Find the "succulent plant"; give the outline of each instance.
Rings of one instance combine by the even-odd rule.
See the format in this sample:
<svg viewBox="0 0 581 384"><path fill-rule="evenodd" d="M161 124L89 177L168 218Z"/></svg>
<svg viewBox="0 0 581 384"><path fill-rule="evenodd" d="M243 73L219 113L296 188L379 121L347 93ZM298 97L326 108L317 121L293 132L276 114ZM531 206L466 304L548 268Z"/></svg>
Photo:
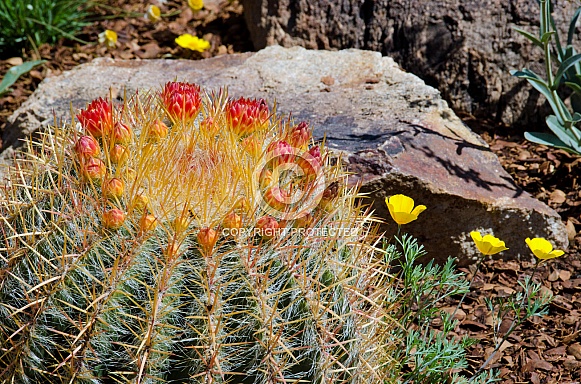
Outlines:
<svg viewBox="0 0 581 384"><path fill-rule="evenodd" d="M0 383L380 383L387 382L393 343L387 336L393 325L387 318L384 265L371 244L373 229L371 216L357 201L357 189L346 187L344 170L330 162L327 151L314 144L308 125L279 117L261 100L227 98L226 92L204 93L196 84L168 82L162 90L140 93L120 106L98 98L77 115L79 123L54 128L37 137L9 171L10 177L1 194L0 305Z"/></svg>

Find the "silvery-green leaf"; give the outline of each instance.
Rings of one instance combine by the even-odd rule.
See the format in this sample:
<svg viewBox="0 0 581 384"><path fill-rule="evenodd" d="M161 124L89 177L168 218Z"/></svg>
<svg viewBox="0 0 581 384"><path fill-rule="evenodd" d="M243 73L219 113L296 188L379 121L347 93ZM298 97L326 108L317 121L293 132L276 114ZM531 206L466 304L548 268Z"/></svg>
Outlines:
<svg viewBox="0 0 581 384"><path fill-rule="evenodd" d="M6 92L9 87L14 84L19 77L24 74L30 71L34 67L47 61L45 60L37 60L35 61L31 61L23 63L23 64L11 67L7 72L0 83L0 95Z"/></svg>

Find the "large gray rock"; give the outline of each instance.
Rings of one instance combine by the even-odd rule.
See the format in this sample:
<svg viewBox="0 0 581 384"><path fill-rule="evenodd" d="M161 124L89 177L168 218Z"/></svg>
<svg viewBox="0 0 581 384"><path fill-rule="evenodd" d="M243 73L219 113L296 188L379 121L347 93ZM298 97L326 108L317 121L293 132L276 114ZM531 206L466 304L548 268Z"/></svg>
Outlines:
<svg viewBox="0 0 581 384"><path fill-rule="evenodd" d="M431 85L437 87L455 110L524 127L534 123L543 124L548 108L538 109L545 101L526 81L511 77L508 71L530 66L540 74L544 73L541 51L516 32L512 27L520 27L533 33L538 34L539 8L535 0L334 0L242 0L248 27L255 47L260 49L268 45L277 44L288 47L297 45L312 49L339 49L354 48L374 50L393 57L404 69L418 75ZM578 4L569 0L554 0L556 25L561 29L565 40L569 22Z"/></svg>
<svg viewBox="0 0 581 384"><path fill-rule="evenodd" d="M112 93L121 97L125 87L128 92L155 87L174 79L196 82L210 90L227 85L230 94L276 100L278 113L292 113L296 120L308 120L315 126L315 135L319 137L326 135L329 148L344 154L343 158L354 173L351 182L362 181L364 192L368 192L377 214L386 219L385 229L393 234L396 225L390 220L383 200L385 196L400 193L407 194L429 208L413 223L403 228L421 239L432 257L441 260L452 254L467 262L475 252L468 233L475 229L491 230L506 242L511 251L506 253L507 257L530 256L523 241L527 237L542 236L551 239L559 247L567 247L567 238L564 226L555 212L517 187L481 138L469 130L441 98L438 91L426 85L417 77L401 70L392 59L369 51L349 50L334 52L271 47L254 54L231 55L199 61L116 61L101 59L43 81L33 96L11 117L4 141L14 143L20 129L29 133L41 125L54 122L54 117L70 119L70 105L75 109L83 107L92 99Z"/></svg>

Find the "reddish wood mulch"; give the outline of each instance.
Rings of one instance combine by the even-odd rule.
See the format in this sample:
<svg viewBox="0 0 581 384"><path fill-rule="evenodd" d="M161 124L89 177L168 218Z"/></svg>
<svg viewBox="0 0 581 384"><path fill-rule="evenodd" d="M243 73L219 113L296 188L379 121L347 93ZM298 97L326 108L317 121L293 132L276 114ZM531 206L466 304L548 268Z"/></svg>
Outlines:
<svg viewBox="0 0 581 384"><path fill-rule="evenodd" d="M536 275L555 296L548 315L526 323L514 333L493 360L491 366L500 370L504 383L512 384L523 383L581 383L581 259L579 251L581 242L581 157L529 143L524 140L521 132L463 115L464 121L485 139L518 184L534 196L547 203L561 215L569 230L572 246L566 256L548 263L537 270ZM131 0L108 0L94 10L97 16L92 24L86 27L78 37L93 44L84 45L70 40L63 40L54 46L43 45L36 51L26 51L21 55L25 61L41 58L49 61L20 78L11 91L0 98L0 133L5 129L7 118L32 94L43 78L55 75L98 57L106 56L123 59L174 58L200 59L221 54L249 51L253 49L242 15L242 7L235 1L210 1L202 11L193 13L184 2L169 0L161 7L162 14L174 14L153 25L141 16L145 12L144 3ZM489 315L486 309L485 299L501 296L518 288L517 280L532 274L533 266L526 262L491 260L483 263L474 281L474 287L457 314L461 321L455 333L468 336L481 340L470 350L471 370L479 367L487 358L493 342ZM211 42L211 49L203 53L190 52L176 46L174 38L184 33L200 36ZM109 50L97 43L97 35L105 29L120 31L117 49ZM0 74L4 73L19 59L0 57ZM474 272L469 269L464 269L470 275ZM447 304L452 307L456 304L452 301Z"/></svg>

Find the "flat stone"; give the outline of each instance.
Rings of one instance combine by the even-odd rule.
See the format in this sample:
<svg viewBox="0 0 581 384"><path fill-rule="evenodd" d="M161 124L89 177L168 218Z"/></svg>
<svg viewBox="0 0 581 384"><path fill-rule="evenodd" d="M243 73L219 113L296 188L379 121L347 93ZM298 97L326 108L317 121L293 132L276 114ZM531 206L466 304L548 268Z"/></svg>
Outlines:
<svg viewBox="0 0 581 384"><path fill-rule="evenodd" d="M482 139L465 126L441 98L439 92L415 76L401 70L392 59L371 51L349 50L330 52L273 46L253 54L228 55L199 61L150 60L146 61L114 61L110 59L98 59L52 78L45 79L31 98L9 118L9 125L3 141L11 145L40 127L62 119L70 122L70 110L82 108L92 99L111 95L118 99L139 89L160 88L166 81L177 80L195 82L212 91L226 85L231 96L264 97L272 103L276 99L277 112L313 123L316 138L326 137L327 146L340 154L353 174L350 183L361 182L378 216L386 218L385 230L392 235L396 230L383 201L386 196L403 192L428 208L417 220L402 229L418 237L429 253L429 257L440 261L450 256L459 257L464 265L477 256L468 232L474 230L490 231L507 242L506 258L532 257L523 240L527 237L545 236L561 249L568 245L565 227L556 212L518 188ZM11 157L11 148L3 156Z"/></svg>

